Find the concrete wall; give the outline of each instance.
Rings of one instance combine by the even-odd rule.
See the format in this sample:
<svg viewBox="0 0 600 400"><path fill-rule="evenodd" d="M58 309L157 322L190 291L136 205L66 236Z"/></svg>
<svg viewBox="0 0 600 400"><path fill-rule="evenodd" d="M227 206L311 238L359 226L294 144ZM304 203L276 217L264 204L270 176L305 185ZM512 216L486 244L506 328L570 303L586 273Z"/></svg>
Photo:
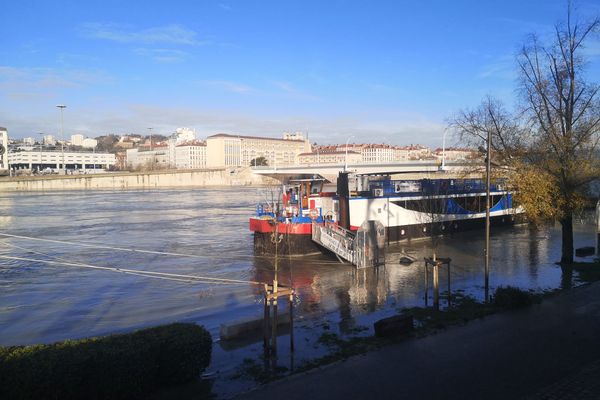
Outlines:
<svg viewBox="0 0 600 400"><path fill-rule="evenodd" d="M17 177L0 179L0 191L31 191L54 190L78 190L101 189L143 189L167 187L198 187L221 186L241 186L274 184L278 182L270 178L252 174L249 168L239 169L227 169L196 170L184 171L170 171L87 175L39 177Z"/></svg>

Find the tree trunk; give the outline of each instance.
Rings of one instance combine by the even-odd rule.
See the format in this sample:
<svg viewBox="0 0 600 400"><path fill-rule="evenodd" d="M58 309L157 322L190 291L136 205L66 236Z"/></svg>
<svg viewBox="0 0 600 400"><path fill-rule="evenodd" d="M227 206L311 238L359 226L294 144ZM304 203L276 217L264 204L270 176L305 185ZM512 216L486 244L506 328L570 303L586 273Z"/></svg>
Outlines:
<svg viewBox="0 0 600 400"><path fill-rule="evenodd" d="M566 216L560 220L562 228L562 247L561 264L572 264L574 256L573 231L573 223L572 212L568 212Z"/></svg>

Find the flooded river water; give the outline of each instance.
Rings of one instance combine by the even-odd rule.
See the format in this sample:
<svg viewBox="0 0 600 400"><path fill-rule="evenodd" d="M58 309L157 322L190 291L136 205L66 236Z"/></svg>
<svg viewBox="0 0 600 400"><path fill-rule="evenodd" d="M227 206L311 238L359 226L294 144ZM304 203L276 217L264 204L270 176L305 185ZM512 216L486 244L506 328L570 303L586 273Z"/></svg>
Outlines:
<svg viewBox="0 0 600 400"><path fill-rule="evenodd" d="M258 287L250 284L223 285L175 281L109 271L44 263L45 260L253 281L272 280L273 259L254 257L252 235L248 229L248 219L264 192L261 188L126 191L97 191L0 194L0 233L62 241L54 242L0 236L0 255L40 261L0 259L0 345L43 343L124 331L175 321L192 321L204 325L217 340L220 324L244 317L262 315L262 299ZM325 256L281 260L280 282L294 285L299 294L296 301L297 331L297 363L320 352L314 340L325 329L341 335L363 329L368 332L375 320L396 313L400 308L425 304L424 268L422 260L407 266L397 263L400 252L411 253L418 261L431 254L433 244L429 239L392 245L388 250L388 264L384 267L359 271ZM525 225L492 231L490 286L509 285L538 290L561 287L561 270L555 263L560 257L560 230L556 227L532 229ZM483 236L481 232L466 232L436 240L437 256L452 258L451 287L478 298L483 297ZM225 377L242 358L259 357L260 343L232 345L216 343L210 372ZM576 224L575 241L577 247L594 245L593 225ZM191 257L115 250L114 247L183 254ZM219 394L226 394L231 386L217 381L214 390ZM281 358L285 357L286 342L282 339ZM88 247L83 244L101 245L105 248Z"/></svg>

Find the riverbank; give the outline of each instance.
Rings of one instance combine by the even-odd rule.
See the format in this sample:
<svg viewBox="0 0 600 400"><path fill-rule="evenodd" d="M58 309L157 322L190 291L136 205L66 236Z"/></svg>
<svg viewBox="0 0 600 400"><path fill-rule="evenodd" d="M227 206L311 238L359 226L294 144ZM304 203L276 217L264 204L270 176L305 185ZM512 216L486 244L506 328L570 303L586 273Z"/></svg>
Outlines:
<svg viewBox="0 0 600 400"><path fill-rule="evenodd" d="M436 398L453 399L476 398L498 399L513 398L560 398L551 396L568 388L573 398L598 398L600 393L590 391L598 388L594 379L579 383L577 371L583 371L582 376L591 376L588 370L600 363L600 348L596 344L600 329L600 283L596 282L573 290L561 292L530 308L488 316L448 330L440 334L433 334L417 340L409 340L374 350L368 353L276 381L236 397L240 399L255 399L276 396L301 399L362 398L372 397L389 398Z"/></svg>
<svg viewBox="0 0 600 400"><path fill-rule="evenodd" d="M107 189L117 190L138 189L163 188L212 187L261 186L278 183L271 178L253 174L250 168L221 168L219 169L187 170L186 171L174 170L135 172L126 172L80 175L68 175L64 176L50 175L40 176L6 177L0 179L0 191L41 191L64 190L84 190Z"/></svg>

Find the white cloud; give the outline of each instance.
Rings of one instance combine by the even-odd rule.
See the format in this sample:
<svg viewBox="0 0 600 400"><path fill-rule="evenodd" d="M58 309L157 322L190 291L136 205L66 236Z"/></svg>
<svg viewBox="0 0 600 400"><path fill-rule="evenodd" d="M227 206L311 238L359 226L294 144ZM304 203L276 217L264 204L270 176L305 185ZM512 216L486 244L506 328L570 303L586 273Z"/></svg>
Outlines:
<svg viewBox="0 0 600 400"><path fill-rule="evenodd" d="M203 80L198 82L199 85L214 87L228 92L239 93L245 93L256 92L253 88L247 85L231 81L221 80Z"/></svg>
<svg viewBox="0 0 600 400"><path fill-rule="evenodd" d="M189 53L180 50L166 49L139 48L138 48L133 50L134 53L138 55L151 58L155 61L161 63L174 63L184 61L189 55Z"/></svg>
<svg viewBox="0 0 600 400"><path fill-rule="evenodd" d="M292 83L284 81L270 81L271 85L278 89L283 96L287 98L292 98L298 100L320 100L320 98L316 96L309 93L303 91L295 87Z"/></svg>
<svg viewBox="0 0 600 400"><path fill-rule="evenodd" d="M353 136L351 142L399 144L403 145L420 143L434 147L441 146L441 140L444 128L443 124L416 114L406 114L382 115L377 111L354 114L349 113L337 116L277 115L256 112L248 113L223 109L201 109L181 107L166 107L144 104L119 104L110 109L101 109L79 106L75 109L67 109L65 113L65 136L69 136L72 132L78 132L93 136L109 133L135 133L146 134L148 125L154 127L154 132L164 134L172 133L178 127L185 126L196 129L200 138L221 132L235 134L254 135L278 137L285 131L308 130L311 141L323 144L344 143L349 136ZM30 135L34 132L52 132L56 126L56 113L51 109L44 115L11 114L0 111L0 118L7 127L11 136L20 137Z"/></svg>
<svg viewBox="0 0 600 400"><path fill-rule="evenodd" d="M480 72L475 76L479 79L486 79L490 78L495 79L509 80L513 81L516 79L517 75L515 60L514 55L504 55L497 58L490 63L484 65Z"/></svg>
<svg viewBox="0 0 600 400"><path fill-rule="evenodd" d="M81 30L84 36L91 38L107 40L123 43L156 44L165 43L183 45L206 45L212 42L198 39L196 32L185 27L175 24L138 30L133 29L129 26L107 23L86 23L81 26Z"/></svg>
<svg viewBox="0 0 600 400"><path fill-rule="evenodd" d="M9 91L11 90L24 91L69 88L80 88L95 84L108 83L112 81L111 77L100 71L68 70L61 70L50 68L19 68L8 66L0 66L0 88Z"/></svg>

